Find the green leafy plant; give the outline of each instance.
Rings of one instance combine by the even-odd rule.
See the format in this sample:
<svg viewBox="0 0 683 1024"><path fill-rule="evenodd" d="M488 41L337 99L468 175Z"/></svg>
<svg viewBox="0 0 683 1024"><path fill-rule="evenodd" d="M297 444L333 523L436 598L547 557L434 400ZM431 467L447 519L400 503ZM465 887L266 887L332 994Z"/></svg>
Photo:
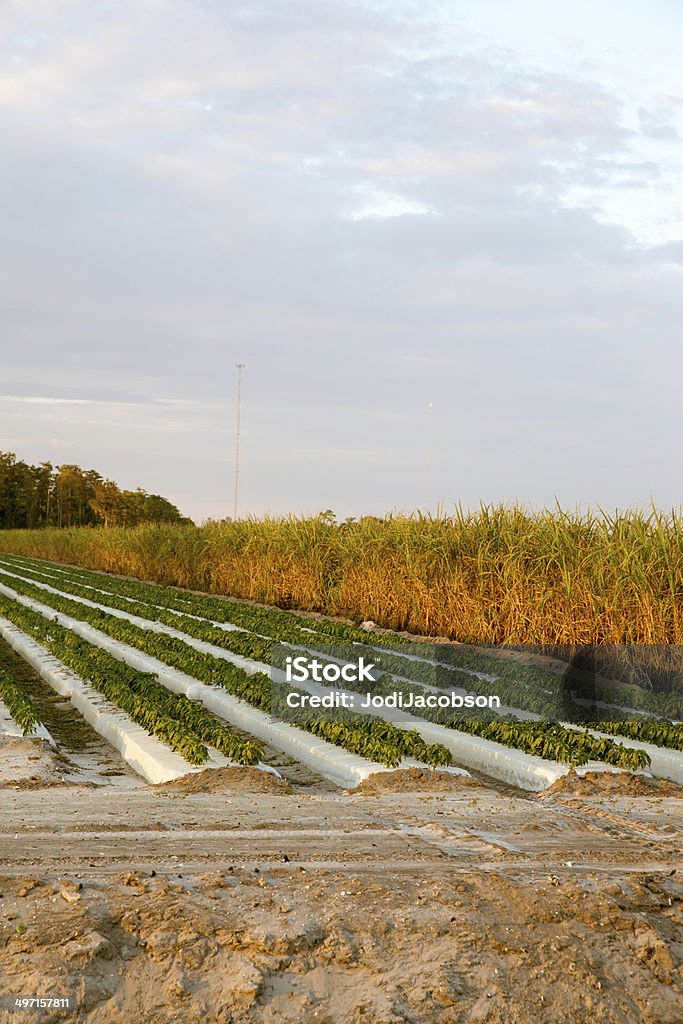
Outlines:
<svg viewBox="0 0 683 1024"><path fill-rule="evenodd" d="M0 699L6 706L12 718L21 729L25 736L30 734L42 723L37 709L29 696L22 687L12 680L6 672L0 670Z"/></svg>

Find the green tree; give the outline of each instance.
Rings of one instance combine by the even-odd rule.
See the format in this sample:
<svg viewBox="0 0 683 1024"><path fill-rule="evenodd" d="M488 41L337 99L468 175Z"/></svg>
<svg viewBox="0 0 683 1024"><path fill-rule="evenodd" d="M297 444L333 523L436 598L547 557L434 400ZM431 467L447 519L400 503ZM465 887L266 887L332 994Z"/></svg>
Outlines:
<svg viewBox="0 0 683 1024"><path fill-rule="evenodd" d="M135 525L145 522L190 523L171 502L159 495L149 494L141 488L131 491L122 491L114 481L106 480L95 470L84 470L76 464L63 464L55 470L50 462L42 462L37 467L18 460L12 452L0 452L0 529L52 526L64 527L94 525Z"/></svg>

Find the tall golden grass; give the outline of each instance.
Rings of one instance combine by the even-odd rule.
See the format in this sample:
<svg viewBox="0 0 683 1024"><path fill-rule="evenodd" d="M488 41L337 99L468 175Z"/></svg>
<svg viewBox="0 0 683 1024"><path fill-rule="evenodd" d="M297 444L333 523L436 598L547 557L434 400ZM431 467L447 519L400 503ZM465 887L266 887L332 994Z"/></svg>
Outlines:
<svg viewBox="0 0 683 1024"><path fill-rule="evenodd" d="M138 577L146 580L363 620L370 619L383 626L474 643L495 642L543 644L683 643L683 513L634 510L613 515L552 510L533 514L519 507L491 506L445 518L420 514L335 523L326 518L266 518L194 526L145 525L134 528L82 528L0 532L0 550Z"/></svg>

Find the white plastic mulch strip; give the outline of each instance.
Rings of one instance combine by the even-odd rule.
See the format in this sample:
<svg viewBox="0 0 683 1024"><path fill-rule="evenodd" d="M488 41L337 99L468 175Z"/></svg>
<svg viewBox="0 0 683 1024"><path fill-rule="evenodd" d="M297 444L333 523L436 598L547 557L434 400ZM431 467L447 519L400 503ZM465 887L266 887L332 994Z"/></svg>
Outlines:
<svg viewBox="0 0 683 1024"><path fill-rule="evenodd" d="M0 618L0 636L58 693L69 700L95 731L114 747L134 770L149 782L155 784L170 781L203 769L228 766L236 763L211 749L209 759L204 765L194 766L131 720L127 715L67 668L47 650L7 620ZM278 774L274 769L268 768L273 774Z"/></svg>
<svg viewBox="0 0 683 1024"><path fill-rule="evenodd" d="M261 740L291 756L344 788L354 787L372 774L391 770L384 765L348 752L299 728L277 720L218 688L210 686L170 667L160 661L110 637L88 625L14 592L0 583L0 591L18 602L72 630L89 642L105 650L132 667L145 672L151 672L172 691L185 694L188 698L199 701L210 711ZM415 761L402 763L401 767L414 767Z"/></svg>
<svg viewBox="0 0 683 1024"><path fill-rule="evenodd" d="M587 729L590 735L600 738L608 739L627 747L644 750L650 757L651 763L648 770L653 776L670 780L683 786L683 753L669 748L659 747L649 743L617 735L604 733L596 729ZM571 724L567 724L567 728L578 728Z"/></svg>
<svg viewBox="0 0 683 1024"><path fill-rule="evenodd" d="M0 583L0 591L50 618L57 617L57 621L140 670L154 672L169 688L201 701L206 707L256 736L302 761L342 786L353 786L373 772L388 770L384 766L345 752L286 723L280 722L222 691L202 683L129 646L114 640L88 625L14 592ZM407 721L401 727L418 729L426 741L443 743L461 764L526 790L537 791L546 788L569 770L567 766L544 760L482 738L459 732L406 715ZM172 630L188 643L231 661L239 657ZM239 663L247 663L250 671L269 671L268 665L239 658ZM141 625L148 625L147 620L139 620Z"/></svg>
<svg viewBox="0 0 683 1024"><path fill-rule="evenodd" d="M106 597L116 596L120 599L131 603L144 604L151 608L185 616L192 619L206 622L227 632L251 632L243 627L230 623L214 621L206 617L156 604L148 600L130 597L84 583L78 583L78 586ZM23 576L18 572L10 572L10 568L19 569L24 568L0 559L0 566L6 566L0 570L1 574L29 582L35 586L96 608L105 608L108 612L122 616L131 617L124 612L71 593L67 590L61 590L27 576ZM50 580L54 583L59 582L54 576L41 570L31 569L31 572Z"/></svg>
<svg viewBox="0 0 683 1024"><path fill-rule="evenodd" d="M26 567L34 570L37 565L41 570L45 570L49 566L50 571L65 575L84 576L89 572L93 570L60 567L56 564L39 560L31 559L27 557L10 555L5 554L4 559L5 563L17 566L22 567L27 563ZM106 576L106 573L101 574Z"/></svg>
<svg viewBox="0 0 683 1024"><path fill-rule="evenodd" d="M392 723L401 728L416 729L427 743L442 743L462 765L489 775L493 778L529 791L541 791L570 771L567 765L537 757L486 739L444 727L409 714L392 709ZM87 605L95 607L147 629L173 636L202 652L227 660L250 674L257 672L271 673L269 665L233 653L162 624L145 619L81 598L73 598ZM609 737L628 747L645 749L651 757L651 775L683 783L683 753L620 737ZM22 596L0 584L0 591L53 618L56 611ZM148 657L93 630L107 641L144 658ZM612 767L598 761L590 763L590 771L604 771ZM318 693L314 683L298 683L298 687ZM367 713L387 718L380 710L367 709ZM36 585L57 594L61 592L45 584ZM254 732L267 742L285 749L273 740ZM77 621L62 615L72 629ZM167 672L176 672L154 659ZM183 676L194 685L203 685L187 676ZM234 698L229 698L242 707L247 706ZM279 723L267 716L272 725ZM215 688L205 687L208 691L215 692ZM222 691L220 697L230 697ZM382 765L375 770L387 770Z"/></svg>
<svg viewBox="0 0 683 1024"><path fill-rule="evenodd" d="M390 714L379 708L363 708L363 713L389 721L399 728L416 730L427 743L444 745L457 760L468 768L482 772L496 779L529 791L539 791L548 787L569 771L569 766L528 754L492 741L431 722L402 710L392 708ZM318 696L329 695L330 689L313 681L297 682L298 688ZM600 770L603 766L596 762L595 770Z"/></svg>
<svg viewBox="0 0 683 1024"><path fill-rule="evenodd" d="M5 704L0 699L0 736L5 736L14 738L23 736L22 731L12 718Z"/></svg>
<svg viewBox="0 0 683 1024"><path fill-rule="evenodd" d="M443 727L405 713L400 713L391 719L394 725L403 729L416 729L427 743L442 743L463 766L480 771L502 781L533 792L543 790L569 771L568 766L517 751L494 741ZM180 639L201 652L222 658L251 675L256 672L270 673L270 666L197 639L172 628L123 611L80 598L81 603L108 611L118 618L123 618L137 626ZM97 635L132 652L133 656L148 657L94 630ZM65 614L65 622L78 633L77 621ZM45 614L46 606L34 601L28 605ZM14 592L0 584L0 593L16 596ZM175 672L154 659L157 665L163 667L159 672ZM302 688L317 692L314 684L304 684ZM216 692L214 687L206 687L214 701ZM43 589L59 594L54 588L39 584ZM275 723L274 719L269 719L272 728L277 724L285 724L286 729L293 729L284 723ZM274 745L279 746L272 738L267 738L255 733ZM378 711L369 711L379 718L386 718ZM171 685L166 674L163 678L167 685ZM26 604L31 598L18 598ZM145 663L144 672L159 670L147 668ZM124 658L131 665L130 655ZM304 760L300 753L293 756ZM252 725L243 727L253 731ZM191 680L191 684L198 685L196 680ZM243 701L238 701L239 705L245 707ZM350 781L348 785L355 785L356 781ZM47 610L54 616L54 609ZM316 770L326 773L319 766ZM300 734L302 730L296 729L296 733ZM99 640L94 641L101 647ZM227 694L219 693L221 697Z"/></svg>
<svg viewBox="0 0 683 1024"><path fill-rule="evenodd" d="M520 788L537 791L550 785L569 770L568 766L531 755L433 723L399 709L392 709L390 720L396 727L416 729L427 743L442 743L461 762L471 768L481 770L502 781L508 782ZM651 758L650 768L637 771L683 784L683 753L619 736L604 733L566 722L558 722L562 727L588 733L598 738L605 738L632 748L645 750ZM627 770L600 761L590 761L576 772L623 772ZM328 689L311 681L297 682L297 687L319 696L330 693ZM487 746L475 750L477 759L483 755L484 761L468 761L473 752L462 740L463 736ZM543 716L511 710L528 721L541 721ZM384 718L389 717L382 710L369 707L363 713ZM515 755L511 760L501 756L492 757L490 748L498 748L497 755L503 750ZM450 692L420 682L425 689L441 693ZM540 786L535 783L545 779L551 779ZM528 786L526 778L535 784ZM284 674L280 672L280 678L284 680ZM500 714L508 713L501 708Z"/></svg>
<svg viewBox="0 0 683 1024"><path fill-rule="evenodd" d="M224 658L250 674L260 671L269 671L268 666L211 644L191 637L183 632L156 621L138 616L82 597L69 594L49 585L31 580L31 584L38 588L95 609L104 611L116 618L124 620L148 630L164 634L184 641L201 652ZM6 570L0 569L0 576L23 580L23 578ZM0 583L0 591L14 598L18 596L16 592L4 587ZM53 615L56 613L51 609Z"/></svg>

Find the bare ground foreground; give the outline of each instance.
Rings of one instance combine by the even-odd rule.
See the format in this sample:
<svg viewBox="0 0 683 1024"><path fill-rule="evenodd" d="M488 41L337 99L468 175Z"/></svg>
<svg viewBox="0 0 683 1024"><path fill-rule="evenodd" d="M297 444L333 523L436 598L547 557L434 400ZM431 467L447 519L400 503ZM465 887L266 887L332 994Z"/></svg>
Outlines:
<svg viewBox="0 0 683 1024"><path fill-rule="evenodd" d="M539 798L476 779L427 779L415 772L348 794L294 772L283 784L252 770L239 770L153 789L121 766L104 768L106 749L81 747L80 761L62 762L41 744L16 740L0 757L7 769L0 790L0 1022L71 1020L100 1024L223 1022L349 1024L403 1022L486 1022L490 1024L679 1024L683 1020L680 844L682 803L677 789L620 776L596 782L574 780ZM69 1012L13 1010L14 996L71 996Z"/></svg>

